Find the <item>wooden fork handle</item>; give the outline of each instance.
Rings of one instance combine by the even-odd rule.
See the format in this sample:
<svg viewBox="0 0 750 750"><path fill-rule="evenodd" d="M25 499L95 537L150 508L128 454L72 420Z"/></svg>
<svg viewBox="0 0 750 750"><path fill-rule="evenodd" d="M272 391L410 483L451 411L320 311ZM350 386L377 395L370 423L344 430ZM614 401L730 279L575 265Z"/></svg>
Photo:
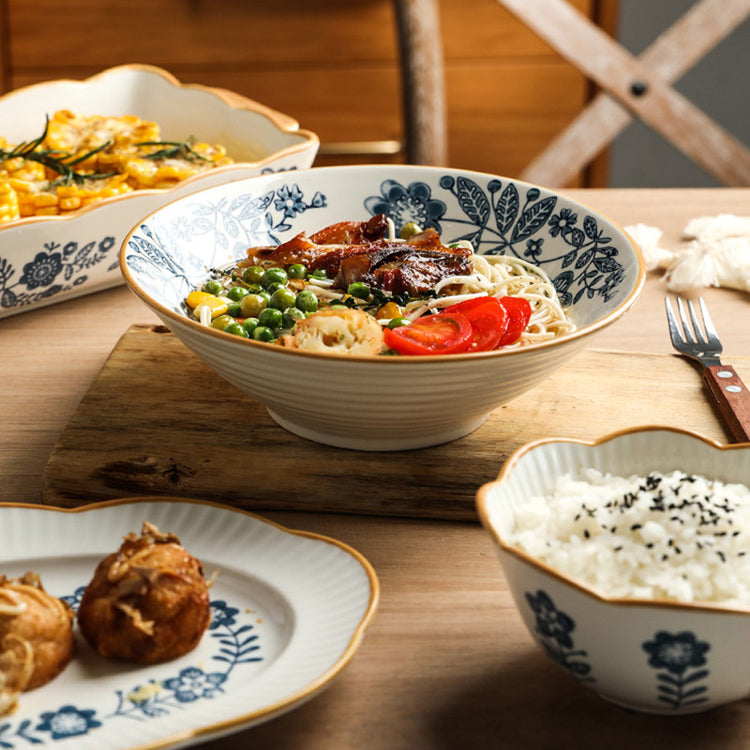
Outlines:
<svg viewBox="0 0 750 750"><path fill-rule="evenodd" d="M750 442L750 394L746 386L733 368L728 365L717 365L703 368L703 379L715 402L721 415L729 429L735 442Z"/></svg>

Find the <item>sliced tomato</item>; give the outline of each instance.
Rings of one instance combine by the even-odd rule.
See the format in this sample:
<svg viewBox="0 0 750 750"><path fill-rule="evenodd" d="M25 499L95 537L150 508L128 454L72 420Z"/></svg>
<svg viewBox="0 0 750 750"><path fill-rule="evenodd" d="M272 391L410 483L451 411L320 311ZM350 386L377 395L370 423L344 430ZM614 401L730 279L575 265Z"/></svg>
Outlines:
<svg viewBox="0 0 750 750"><path fill-rule="evenodd" d="M467 318L461 314L456 314L443 312L438 314L424 316L410 324L383 331L386 345L391 349L401 354L410 355L449 354L467 351L473 339L473 329Z"/></svg>
<svg viewBox="0 0 750 750"><path fill-rule="evenodd" d="M501 338L497 346L504 346L515 343L520 337L528 325L531 314L531 306L527 299L519 297L506 296L499 299L499 302L508 314L508 325L504 334Z"/></svg>
<svg viewBox="0 0 750 750"><path fill-rule="evenodd" d="M509 322L509 315L498 299L494 297L484 296L463 301L445 308L445 312L460 313L468 319L473 331L473 339L467 351L488 351L496 348L507 330Z"/></svg>

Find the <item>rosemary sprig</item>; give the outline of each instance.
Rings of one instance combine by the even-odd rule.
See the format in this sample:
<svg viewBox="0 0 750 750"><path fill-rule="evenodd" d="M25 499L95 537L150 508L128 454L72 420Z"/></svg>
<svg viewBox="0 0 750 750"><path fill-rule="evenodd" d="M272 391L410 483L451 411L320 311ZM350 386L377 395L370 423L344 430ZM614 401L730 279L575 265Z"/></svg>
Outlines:
<svg viewBox="0 0 750 750"><path fill-rule="evenodd" d="M154 160L162 159L179 158L189 161L202 161L206 162L211 161L194 150L192 146L195 142L195 138L191 136L187 141L147 141L134 144L139 147L152 146L161 146L162 148L148 154L143 155L143 158Z"/></svg>
<svg viewBox="0 0 750 750"><path fill-rule="evenodd" d="M85 161L110 145L112 141L107 141L96 148L74 159L74 155L57 149L40 149L41 145L47 137L50 117L46 116L44 129L40 136L30 141L23 141L10 150L0 149L0 161L19 157L31 161L38 162L61 176L55 180L48 183L48 188L72 183L81 184L90 179L101 179L113 176L116 172L102 173L84 173L74 170L73 166Z"/></svg>

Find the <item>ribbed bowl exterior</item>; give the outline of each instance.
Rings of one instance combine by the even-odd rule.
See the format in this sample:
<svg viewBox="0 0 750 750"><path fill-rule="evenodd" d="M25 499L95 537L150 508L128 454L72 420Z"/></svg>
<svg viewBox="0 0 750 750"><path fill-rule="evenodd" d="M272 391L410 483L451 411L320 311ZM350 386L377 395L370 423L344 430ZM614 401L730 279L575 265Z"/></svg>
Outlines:
<svg viewBox="0 0 750 750"><path fill-rule="evenodd" d="M518 397L543 380L585 345L585 339L571 339L557 347L490 357L433 357L430 362L418 359L352 359L336 356L291 357L281 348L259 346L253 349L251 363L244 341L230 342L172 320L172 330L190 349L225 379L266 406L272 417L284 427L304 437L340 447L362 450L402 450L442 443L468 434L482 424L493 409Z"/></svg>

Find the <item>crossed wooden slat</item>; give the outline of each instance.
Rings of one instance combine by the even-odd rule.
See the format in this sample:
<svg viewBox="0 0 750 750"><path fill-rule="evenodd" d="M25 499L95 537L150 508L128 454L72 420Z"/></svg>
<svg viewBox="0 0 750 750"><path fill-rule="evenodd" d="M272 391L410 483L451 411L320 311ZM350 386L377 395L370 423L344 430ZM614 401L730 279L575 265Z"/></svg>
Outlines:
<svg viewBox="0 0 750 750"><path fill-rule="evenodd" d="M750 15L750 0L700 0L637 58L632 55L565 0L497 0L537 34L603 89L581 113L523 172L522 179L551 186L561 186L567 183L622 131L636 115L723 184L734 186L750 185L750 150L670 85Z"/></svg>

